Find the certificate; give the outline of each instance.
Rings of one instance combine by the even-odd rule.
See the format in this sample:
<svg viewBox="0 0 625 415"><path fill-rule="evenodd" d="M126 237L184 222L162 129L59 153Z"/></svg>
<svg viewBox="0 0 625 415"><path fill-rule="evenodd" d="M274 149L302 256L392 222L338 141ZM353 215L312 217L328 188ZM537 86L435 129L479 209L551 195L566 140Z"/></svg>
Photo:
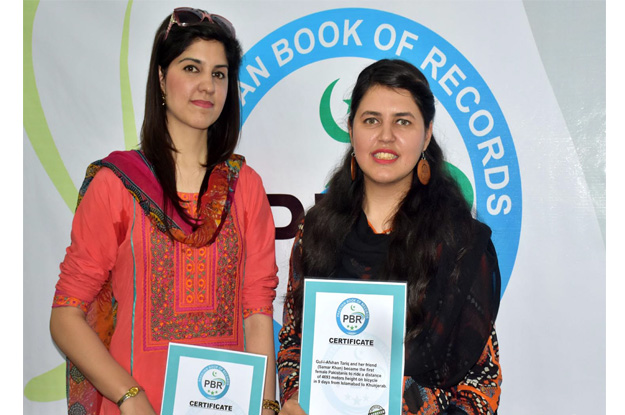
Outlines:
<svg viewBox="0 0 625 415"><path fill-rule="evenodd" d="M308 279L304 281L304 306L303 310L299 400L301 406L308 415L340 414L345 415L401 415L404 362L404 347L406 304L406 283L400 283Z"/></svg>
<svg viewBox="0 0 625 415"><path fill-rule="evenodd" d="M260 415L264 385L266 366L266 356L220 349L170 343L168 353L161 415L249 415Z"/></svg>

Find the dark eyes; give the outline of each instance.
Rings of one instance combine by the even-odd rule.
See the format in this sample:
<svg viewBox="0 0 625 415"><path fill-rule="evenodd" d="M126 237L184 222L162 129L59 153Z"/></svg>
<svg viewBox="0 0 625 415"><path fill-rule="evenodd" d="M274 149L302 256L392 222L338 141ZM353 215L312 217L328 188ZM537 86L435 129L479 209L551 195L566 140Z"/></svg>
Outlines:
<svg viewBox="0 0 625 415"><path fill-rule="evenodd" d="M191 73L198 73L201 71L200 70L197 66L193 65L188 65L183 68L184 71ZM227 75L225 72L221 71L216 71L212 73L212 76L218 79L227 79Z"/></svg>
<svg viewBox="0 0 625 415"><path fill-rule="evenodd" d="M373 117L370 117L363 120L363 123L368 125L372 125L380 123L379 122L379 120ZM406 119L398 119L395 121L397 125L403 126L407 126L411 125L411 121L410 121Z"/></svg>

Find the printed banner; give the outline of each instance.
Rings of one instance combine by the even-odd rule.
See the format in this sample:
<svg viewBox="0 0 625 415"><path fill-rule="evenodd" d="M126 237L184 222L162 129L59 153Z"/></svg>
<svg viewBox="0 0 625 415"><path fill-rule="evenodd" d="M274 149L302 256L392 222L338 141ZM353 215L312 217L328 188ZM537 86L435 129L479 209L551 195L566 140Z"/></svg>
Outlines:
<svg viewBox="0 0 625 415"><path fill-rule="evenodd" d="M64 359L49 336L50 305L70 234L77 193L88 165L113 151L136 148L140 140L150 53L156 28L175 7L197 7L226 17L234 25L244 53L241 71L242 122L241 140L236 150L261 177L274 213L279 284L274 309L276 349L289 270L289 257L299 218L325 190L328 178L349 149L346 121L351 90L361 69L380 58L403 58L424 71L437 101L433 134L445 152L447 167L461 187L477 218L491 227L500 265L504 292L496 324L503 379L500 414L604 413L604 402L588 396L605 396L605 245L604 241L605 187L603 130L605 126L605 2L459 1L390 0L373 4L355 0L324 2L308 0L151 1L139 0L109 1L31 0L23 2L23 115L24 209L23 246L24 328L23 405L25 415L51 415L66 412Z"/></svg>

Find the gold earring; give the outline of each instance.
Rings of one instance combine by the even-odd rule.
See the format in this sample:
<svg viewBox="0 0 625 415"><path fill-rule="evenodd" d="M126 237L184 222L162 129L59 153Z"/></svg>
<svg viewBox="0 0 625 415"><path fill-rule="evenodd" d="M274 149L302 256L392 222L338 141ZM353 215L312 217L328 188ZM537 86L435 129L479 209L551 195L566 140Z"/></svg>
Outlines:
<svg viewBox="0 0 625 415"><path fill-rule="evenodd" d="M164 93L165 92L161 92L162 102L162 106L166 106L166 97Z"/></svg>
<svg viewBox="0 0 625 415"><path fill-rule="evenodd" d="M354 181L356 177L356 171L357 167L356 163L355 154L356 153L352 152L351 157L351 162L350 166L351 174L351 180Z"/></svg>

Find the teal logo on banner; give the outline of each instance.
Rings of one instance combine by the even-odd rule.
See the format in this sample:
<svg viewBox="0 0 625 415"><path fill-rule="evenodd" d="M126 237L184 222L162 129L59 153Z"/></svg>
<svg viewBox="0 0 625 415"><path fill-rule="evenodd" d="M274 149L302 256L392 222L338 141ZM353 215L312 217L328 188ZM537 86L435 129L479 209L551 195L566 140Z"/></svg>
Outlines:
<svg viewBox="0 0 625 415"><path fill-rule="evenodd" d="M341 303L337 309L336 314L336 321L338 326L345 334L354 335L361 333L367 327L369 320L369 312L368 308L364 302L357 298L348 298Z"/></svg>
<svg viewBox="0 0 625 415"><path fill-rule="evenodd" d="M230 384L230 378L228 373L224 367L213 363L212 365L206 366L200 373L198 377L198 387L202 395L208 399L215 400L224 396L228 391Z"/></svg>
<svg viewBox="0 0 625 415"><path fill-rule="evenodd" d="M242 122L244 123L261 99L280 81L290 74L307 65L328 59L357 57L378 60L384 58L399 58L411 62L425 74L436 98L451 116L463 139L470 159L475 187L475 201L479 219L489 225L493 231L493 241L497 250L502 279L502 295L507 285L515 262L520 238L522 215L522 195L521 180L515 146L505 118L491 90L473 65L452 45L439 35L421 24L402 16L380 10L356 8L343 8L314 13L288 23L263 38L245 54L241 70Z"/></svg>

